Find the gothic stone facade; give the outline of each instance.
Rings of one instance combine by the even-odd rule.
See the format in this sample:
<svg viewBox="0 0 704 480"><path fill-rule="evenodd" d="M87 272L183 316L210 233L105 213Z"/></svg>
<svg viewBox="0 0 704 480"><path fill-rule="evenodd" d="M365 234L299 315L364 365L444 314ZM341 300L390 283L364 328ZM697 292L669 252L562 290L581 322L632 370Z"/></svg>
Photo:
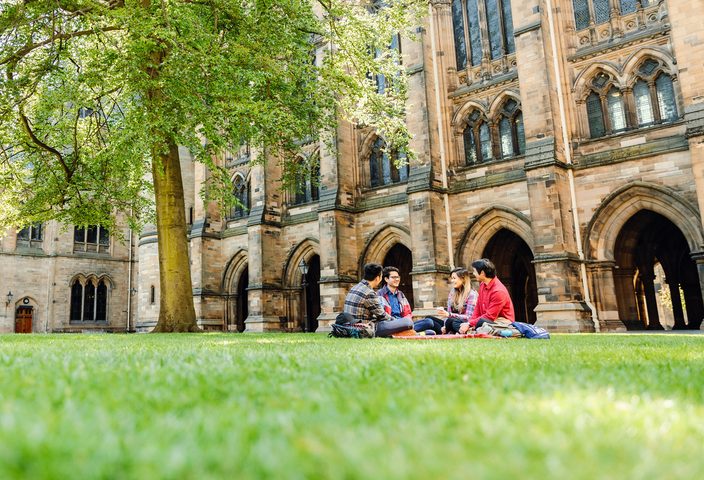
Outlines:
<svg viewBox="0 0 704 480"><path fill-rule="evenodd" d="M358 280L363 263L373 261L401 267L403 289L410 295L417 316L445 303L449 270L485 256L493 259L513 298L518 317L556 331L584 332L652 328L700 328L704 314L704 226L704 35L701 9L679 0L434 0L416 39L401 38L400 48L411 79L407 116L417 157L407 169L394 167L375 133L341 121L335 153L311 144L301 162L319 158L319 187L303 179L300 193L281 192L277 162L249 167L247 160L260 152L245 150L217 159L232 172L237 195L247 205L223 216L197 194L209 172L181 151L190 231L193 292L199 324L205 329L239 331L323 330L342 307L346 291ZM150 330L158 317L159 291L156 234L152 227L140 234L136 329ZM303 261L309 267L305 280L299 267ZM64 289L72 273L64 273L63 281ZM3 252L14 252L6 243Z"/></svg>

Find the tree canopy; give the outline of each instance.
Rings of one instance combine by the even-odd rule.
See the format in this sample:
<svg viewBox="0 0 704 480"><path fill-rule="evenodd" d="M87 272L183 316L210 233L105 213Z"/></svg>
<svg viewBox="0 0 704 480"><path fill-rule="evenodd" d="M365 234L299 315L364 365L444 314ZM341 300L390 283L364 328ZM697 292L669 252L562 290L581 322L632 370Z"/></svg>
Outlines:
<svg viewBox="0 0 704 480"><path fill-rule="evenodd" d="M0 228L56 220L66 225L104 225L116 232L117 218L127 218L132 229L154 220L154 208L159 236L165 234L165 216L183 216L183 195L177 146L188 148L195 160L206 164L212 174L208 194L217 200L231 202L229 176L212 158L223 150L234 150L245 141L266 151L266 158L283 161L284 181L303 138L324 138L331 135L340 115L377 129L390 147L405 149L409 135L405 125L406 75L397 50L390 47L394 34L409 36L423 12L423 1L305 0L9 0L0 4L0 201ZM173 233L187 250L185 222L173 217L167 223L184 223ZM163 271L162 255L175 257L160 238L160 265ZM377 74L392 80L384 90L376 88ZM176 175L160 191L159 178L169 178L170 172ZM182 257L173 268L188 268Z"/></svg>

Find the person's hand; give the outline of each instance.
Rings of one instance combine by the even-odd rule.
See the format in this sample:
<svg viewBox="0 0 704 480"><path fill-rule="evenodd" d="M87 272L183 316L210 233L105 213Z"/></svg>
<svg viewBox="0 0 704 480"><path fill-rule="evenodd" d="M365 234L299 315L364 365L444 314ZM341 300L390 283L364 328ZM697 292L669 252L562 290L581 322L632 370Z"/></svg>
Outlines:
<svg viewBox="0 0 704 480"><path fill-rule="evenodd" d="M442 334L446 334L447 333L446 328L447 327L443 326L441 328L441 332Z"/></svg>
<svg viewBox="0 0 704 480"><path fill-rule="evenodd" d="M460 334L464 334L468 332L470 328L470 327L469 323L465 322L466 323L462 323L459 328L459 332Z"/></svg>
<svg viewBox="0 0 704 480"><path fill-rule="evenodd" d="M443 318L448 318L449 316L449 314L445 309L441 308L437 308L437 315Z"/></svg>

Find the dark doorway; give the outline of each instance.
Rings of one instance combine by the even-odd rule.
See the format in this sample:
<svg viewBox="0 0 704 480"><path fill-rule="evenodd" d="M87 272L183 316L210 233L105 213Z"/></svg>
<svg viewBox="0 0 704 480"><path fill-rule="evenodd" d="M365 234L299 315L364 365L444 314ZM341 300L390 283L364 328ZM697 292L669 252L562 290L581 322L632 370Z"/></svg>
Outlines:
<svg viewBox="0 0 704 480"><path fill-rule="evenodd" d="M306 276L306 288L303 294L305 297L305 312L301 317L303 320L303 324L299 326L303 331L314 332L318 329L318 319L321 310L320 303L320 257L314 254L308 261L308 272Z"/></svg>
<svg viewBox="0 0 704 480"><path fill-rule="evenodd" d="M237 332L243 332L245 329L245 322L248 316L248 267L246 267L241 274L237 286L237 294L235 319Z"/></svg>
<svg viewBox="0 0 704 480"><path fill-rule="evenodd" d="M497 271L497 276L507 288L512 300L517 321L533 324L537 320L534 310L538 303L535 269L532 263L534 257L528 245L516 234L506 229L501 229L490 240L484 250L483 256L489 259L495 264Z"/></svg>
<svg viewBox="0 0 704 480"><path fill-rule="evenodd" d="M667 323L665 315L673 319L673 329L699 329L704 315L704 304L696 265L690 256L688 243L680 230L664 216L648 210L642 210L635 214L624 224L615 242L614 253L615 262L614 279L616 291L625 293L617 297L620 318L629 330L662 330Z"/></svg>
<svg viewBox="0 0 704 480"><path fill-rule="evenodd" d="M32 333L33 307L29 306L22 306L17 308L16 312L15 329L15 333Z"/></svg>
<svg viewBox="0 0 704 480"><path fill-rule="evenodd" d="M392 266L398 268L401 279L399 289L403 292L413 309L415 307L411 272L413 267L413 263L411 251L402 244L397 243L389 250L384 259L383 266Z"/></svg>

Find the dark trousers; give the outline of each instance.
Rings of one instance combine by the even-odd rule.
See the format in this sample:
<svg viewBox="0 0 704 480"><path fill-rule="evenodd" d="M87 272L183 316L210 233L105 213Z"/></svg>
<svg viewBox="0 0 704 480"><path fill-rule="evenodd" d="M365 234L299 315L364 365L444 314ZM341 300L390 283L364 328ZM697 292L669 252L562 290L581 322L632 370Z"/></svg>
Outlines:
<svg viewBox="0 0 704 480"><path fill-rule="evenodd" d="M450 334L455 333L459 333L459 329L462 321L458 319L453 319L449 318L445 320L442 320L435 317L427 317L416 322L413 327L415 331L420 332L427 330L433 330L437 335L442 333L441 329L444 325L446 329L446 333Z"/></svg>
<svg viewBox="0 0 704 480"><path fill-rule="evenodd" d="M388 320L375 322L375 335L378 337L388 337L394 334L403 331L413 329L413 323L411 319L407 318L398 318L396 317L391 320Z"/></svg>

